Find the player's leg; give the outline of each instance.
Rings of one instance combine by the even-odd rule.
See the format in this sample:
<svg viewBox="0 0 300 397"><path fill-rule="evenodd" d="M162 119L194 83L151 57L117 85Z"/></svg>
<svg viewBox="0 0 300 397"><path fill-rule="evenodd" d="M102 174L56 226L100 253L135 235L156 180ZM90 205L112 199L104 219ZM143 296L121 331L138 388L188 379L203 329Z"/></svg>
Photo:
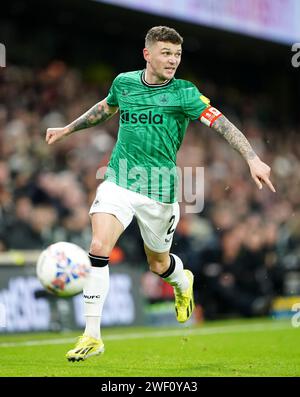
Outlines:
<svg viewBox="0 0 300 397"><path fill-rule="evenodd" d="M173 286L175 286L182 290L186 290L188 286L188 281L183 271L183 266L182 262L178 256L171 254L167 251L162 253L155 252L148 247L144 243L144 248L149 266L151 271L155 273L161 277L167 282Z"/></svg>
<svg viewBox="0 0 300 397"><path fill-rule="evenodd" d="M91 270L86 280L83 291L84 299L84 313L86 321L86 325L84 333L80 338L74 349L70 350L67 354L67 358L71 361L83 360L92 355L98 354L104 351L104 345L101 338L100 326L103 307L106 299L109 287L109 268L108 264L110 254L120 236L130 223L133 217L133 211L127 199L125 189L121 189L113 183L103 182L98 188L96 197L90 211L92 226L92 240L89 255L91 262Z"/></svg>
<svg viewBox="0 0 300 397"><path fill-rule="evenodd" d="M117 241L124 230L124 226L114 215L106 213L95 213L91 215L92 229L92 240L89 255L92 266L84 286L83 294L84 300L84 312L86 320L86 326L84 334L100 340L100 324L102 312L109 288L109 256Z"/></svg>
<svg viewBox="0 0 300 397"><path fill-rule="evenodd" d="M193 287L193 275L191 271L184 269L182 261L178 256L167 251L162 253L158 253L150 249L145 244L144 247L148 263L151 271L159 275L164 281L173 286L175 298L175 309L177 320L180 322L184 322L188 320L192 314L194 308Z"/></svg>
<svg viewBox="0 0 300 397"><path fill-rule="evenodd" d="M176 317L179 322L185 322L191 315L194 307L193 290L193 274L188 270L184 269L182 261L177 255L169 254L172 243L173 235L179 220L180 215L178 203L168 204L159 203L145 196L143 205L139 205L136 209L136 216L145 246L145 251L150 269L157 274L174 287Z"/></svg>
<svg viewBox="0 0 300 397"><path fill-rule="evenodd" d="M91 270L86 280L83 291L84 303L84 313L86 321L86 325L84 333L80 338L74 349L70 350L67 354L68 361L76 361L83 360L91 356L104 352L104 345L101 336L100 328L102 312L109 288L109 268L108 264L110 254L118 239L124 230L124 226L114 215L106 213L94 213L92 216L92 229L93 235L89 255L91 262Z"/></svg>

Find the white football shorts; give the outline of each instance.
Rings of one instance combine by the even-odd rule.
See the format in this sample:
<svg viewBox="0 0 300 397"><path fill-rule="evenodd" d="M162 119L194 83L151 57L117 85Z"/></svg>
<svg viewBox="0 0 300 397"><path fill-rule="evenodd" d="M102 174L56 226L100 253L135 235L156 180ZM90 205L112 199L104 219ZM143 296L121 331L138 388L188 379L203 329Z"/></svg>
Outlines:
<svg viewBox="0 0 300 397"><path fill-rule="evenodd" d="M147 247L154 252L161 253L170 250L174 233L180 217L180 212L178 203L165 204L152 199L146 196L129 190L119 186L112 182L108 181L103 181L97 189L96 196L89 213L91 215L95 213L106 213L113 214L122 224L125 230L131 222L134 216L137 218L138 225L144 242Z"/></svg>

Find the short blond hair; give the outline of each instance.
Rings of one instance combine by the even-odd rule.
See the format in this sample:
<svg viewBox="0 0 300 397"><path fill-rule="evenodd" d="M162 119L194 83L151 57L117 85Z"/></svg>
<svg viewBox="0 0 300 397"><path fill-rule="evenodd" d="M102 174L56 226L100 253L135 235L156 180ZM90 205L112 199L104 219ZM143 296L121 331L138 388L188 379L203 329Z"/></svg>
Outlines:
<svg viewBox="0 0 300 397"><path fill-rule="evenodd" d="M145 39L145 47L149 47L155 43L160 41L163 42L169 42L173 44L181 44L183 43L183 39L180 35L175 29L165 26L155 26L150 29L147 33Z"/></svg>

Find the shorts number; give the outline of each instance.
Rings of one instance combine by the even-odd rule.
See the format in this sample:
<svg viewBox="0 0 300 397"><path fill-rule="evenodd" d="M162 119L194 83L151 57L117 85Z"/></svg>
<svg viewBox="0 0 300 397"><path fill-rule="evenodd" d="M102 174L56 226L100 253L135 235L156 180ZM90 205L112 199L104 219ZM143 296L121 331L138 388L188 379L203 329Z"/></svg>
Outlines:
<svg viewBox="0 0 300 397"><path fill-rule="evenodd" d="M171 224L167 232L167 236L169 234L171 234L175 231L175 227L173 230L172 228L175 221L175 215L172 215L169 221L170 224L171 222Z"/></svg>

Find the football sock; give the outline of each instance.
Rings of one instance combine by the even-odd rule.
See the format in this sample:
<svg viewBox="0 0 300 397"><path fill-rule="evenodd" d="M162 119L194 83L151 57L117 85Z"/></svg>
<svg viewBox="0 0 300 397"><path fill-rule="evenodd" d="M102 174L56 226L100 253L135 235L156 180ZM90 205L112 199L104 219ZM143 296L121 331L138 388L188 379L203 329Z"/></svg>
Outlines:
<svg viewBox="0 0 300 397"><path fill-rule="evenodd" d="M89 257L92 265L91 270L88 276L83 289L84 305L84 313L86 321L86 326L84 334L93 337L97 339L101 338L100 326L103 307L109 288L109 267L108 265L109 257L97 256L89 253Z"/></svg>
<svg viewBox="0 0 300 397"><path fill-rule="evenodd" d="M171 285L177 290L181 292L184 292L189 286L189 281L185 273L184 272L183 264L180 258L174 254L170 254L170 265L168 270L164 273L160 275L164 280L165 281Z"/></svg>

